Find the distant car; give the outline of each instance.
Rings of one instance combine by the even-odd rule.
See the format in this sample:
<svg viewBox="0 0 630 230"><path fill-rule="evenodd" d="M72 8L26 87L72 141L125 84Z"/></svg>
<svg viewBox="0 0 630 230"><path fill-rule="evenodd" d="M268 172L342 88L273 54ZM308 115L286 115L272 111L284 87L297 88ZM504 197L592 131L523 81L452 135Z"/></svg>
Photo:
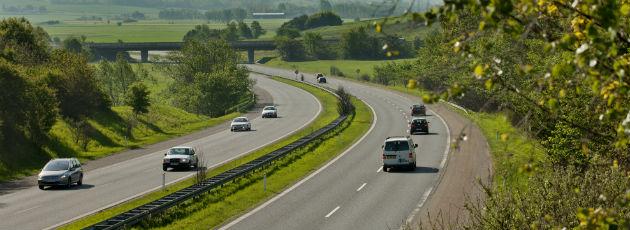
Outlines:
<svg viewBox="0 0 630 230"><path fill-rule="evenodd" d="M413 119L410 123L410 134L419 133L417 132L429 133L429 122L424 118L413 118Z"/></svg>
<svg viewBox="0 0 630 230"><path fill-rule="evenodd" d="M73 184L82 185L83 179L83 171L80 162L75 158L60 158L51 160L46 164L38 176L38 183L39 189L44 190L46 186L64 186L68 188Z"/></svg>
<svg viewBox="0 0 630 230"><path fill-rule="evenodd" d="M411 115L414 116L426 116L426 109L425 105L420 104L416 104L416 105L411 106Z"/></svg>
<svg viewBox="0 0 630 230"><path fill-rule="evenodd" d="M274 106L265 106L262 111L262 118L276 118L278 117L277 112L277 108Z"/></svg>
<svg viewBox="0 0 630 230"><path fill-rule="evenodd" d="M169 167L170 168L190 169L191 167L196 169L198 167L199 161L194 149L191 147L184 146L175 147L171 148L164 154L163 163L163 171L167 171Z"/></svg>
<svg viewBox="0 0 630 230"><path fill-rule="evenodd" d="M237 131L251 131L251 124L247 118L245 117L237 117L231 122L230 129L232 132Z"/></svg>
<svg viewBox="0 0 630 230"><path fill-rule="evenodd" d="M317 73L316 75L317 83L326 83L326 79L324 75L321 73Z"/></svg>
<svg viewBox="0 0 630 230"><path fill-rule="evenodd" d="M408 136L404 137L398 136L400 137L387 137L382 147L383 151L382 155L383 165L383 171L387 172L391 168L401 168L416 169L416 156L415 149L419 146L413 143L413 140Z"/></svg>

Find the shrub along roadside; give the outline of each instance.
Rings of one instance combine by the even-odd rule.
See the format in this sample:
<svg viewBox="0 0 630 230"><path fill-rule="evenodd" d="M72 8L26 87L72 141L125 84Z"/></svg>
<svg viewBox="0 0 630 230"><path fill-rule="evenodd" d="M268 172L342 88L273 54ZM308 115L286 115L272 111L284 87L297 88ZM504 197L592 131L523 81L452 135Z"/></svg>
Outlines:
<svg viewBox="0 0 630 230"><path fill-rule="evenodd" d="M208 171L207 174L208 177L214 176L243 164L275 150L311 133L313 131L325 126L337 118L336 106L337 98L327 92L312 86L299 84L292 81L281 78L275 78L273 79L287 83L292 83L314 95L321 103L323 107L319 116L309 125L300 131L282 140L232 161L228 163ZM81 229L109 218L138 206L151 202L179 190L189 186L195 183L194 177L171 185L164 191L160 190L152 192L138 198L104 210L93 215L85 217L67 225L61 227L60 229Z"/></svg>

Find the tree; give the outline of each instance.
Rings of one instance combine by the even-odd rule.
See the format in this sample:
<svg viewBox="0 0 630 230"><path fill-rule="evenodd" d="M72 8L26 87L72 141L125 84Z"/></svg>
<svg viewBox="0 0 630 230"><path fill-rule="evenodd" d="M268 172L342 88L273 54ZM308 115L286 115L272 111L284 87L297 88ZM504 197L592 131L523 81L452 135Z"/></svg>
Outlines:
<svg viewBox="0 0 630 230"><path fill-rule="evenodd" d="M276 33L276 36L287 37L293 39L301 36L300 32L298 29L291 27L282 27L278 29Z"/></svg>
<svg viewBox="0 0 630 230"><path fill-rule="evenodd" d="M227 28L222 31L222 36L221 34L222 39L226 40L227 41L237 41L239 38L239 32L238 27L236 23L232 22L227 24Z"/></svg>
<svg viewBox="0 0 630 230"><path fill-rule="evenodd" d="M49 36L41 27L34 27L24 18L9 18L0 21L0 58L4 58L15 63L31 66L41 64L47 61L49 56L49 44L48 46Z"/></svg>
<svg viewBox="0 0 630 230"><path fill-rule="evenodd" d="M83 52L83 46L81 40L77 39L79 38L73 37L72 36L63 40L63 48L71 52L75 53L79 53Z"/></svg>
<svg viewBox="0 0 630 230"><path fill-rule="evenodd" d="M253 36L252 31L247 24L243 22L239 22L238 25L238 30L240 37L247 39L249 39L253 38Z"/></svg>
<svg viewBox="0 0 630 230"><path fill-rule="evenodd" d="M331 59L335 57L334 53L325 43L322 36L318 33L313 33L309 32L305 34L303 39L304 47L307 56L317 59Z"/></svg>
<svg viewBox="0 0 630 230"><path fill-rule="evenodd" d="M381 48L379 40L375 37L367 33L366 28L360 27L361 28L351 30L343 34L340 43L340 50L342 58L353 59L375 59L381 56Z"/></svg>
<svg viewBox="0 0 630 230"><path fill-rule="evenodd" d="M5 138L12 138L17 134L29 137L38 143L44 140L47 132L51 129L57 118L57 108L58 102L53 90L44 83L36 78L27 77L25 74L18 71L18 67L0 58L0 109L0 121L4 122L0 128Z"/></svg>
<svg viewBox="0 0 630 230"><path fill-rule="evenodd" d="M186 111L213 116L218 116L223 115L228 108L238 103L243 97L251 94L253 83L248 77L247 70L242 67L237 66L238 60L238 56L236 52L231 49L226 41L216 40L205 42L199 42L194 40L190 40L185 43L180 53L173 54L168 58L178 64L165 66L165 70L174 81L169 88L173 96L173 103Z"/></svg>
<svg viewBox="0 0 630 230"><path fill-rule="evenodd" d="M236 9L232 9L232 12L233 18L239 22L241 22L246 18L247 18L248 13L245 9L239 8L234 8Z"/></svg>
<svg viewBox="0 0 630 230"><path fill-rule="evenodd" d="M258 21L252 21L250 28L251 28L252 32L252 34L253 38L257 38L261 36L262 35L266 34L266 31L263 29Z"/></svg>
<svg viewBox="0 0 630 230"><path fill-rule="evenodd" d="M141 82L137 82L132 84L128 92L126 97L125 104L131 107L135 115L143 114L148 113L148 109L150 105L149 95L150 93L147 87Z"/></svg>
<svg viewBox="0 0 630 230"><path fill-rule="evenodd" d="M123 53L118 53L115 62L101 61L96 75L99 87L107 96L108 100L114 105L123 105L125 101L124 100L131 85L142 80L146 77L145 74L140 74L141 70L134 71L133 67L129 63Z"/></svg>
<svg viewBox="0 0 630 230"><path fill-rule="evenodd" d="M222 33L224 33L220 30L216 29L210 29L207 25L203 24L205 25L199 25L195 26L195 28L187 32L183 39L183 41L187 41L193 39L199 41L205 41L212 40L221 39Z"/></svg>
<svg viewBox="0 0 630 230"><path fill-rule="evenodd" d="M303 44L298 40L282 36L278 36L280 37L276 37L275 41L277 49L281 56L282 60L289 61L299 61L305 59L305 53Z"/></svg>
<svg viewBox="0 0 630 230"><path fill-rule="evenodd" d="M97 80L93 68L89 65L86 57L80 54L76 54L61 50L56 50L51 56L51 60L49 66L52 71L48 74L47 79L48 85L55 90L59 102L60 114L65 118L79 120L85 117L90 117L100 110L104 110L109 108L109 101L105 95L98 86Z"/></svg>

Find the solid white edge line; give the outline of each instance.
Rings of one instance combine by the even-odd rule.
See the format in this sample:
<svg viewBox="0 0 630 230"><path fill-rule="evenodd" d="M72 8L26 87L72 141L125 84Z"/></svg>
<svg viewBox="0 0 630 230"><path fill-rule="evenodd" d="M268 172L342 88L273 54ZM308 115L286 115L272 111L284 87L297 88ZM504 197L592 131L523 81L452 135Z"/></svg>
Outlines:
<svg viewBox="0 0 630 230"><path fill-rule="evenodd" d="M338 206L330 212L324 217L327 218L328 218L334 214L340 207L341 206Z"/></svg>
<svg viewBox="0 0 630 230"><path fill-rule="evenodd" d="M378 170L377 169L377 173L382 171L383 167L384 166L380 166Z"/></svg>
<svg viewBox="0 0 630 230"><path fill-rule="evenodd" d="M319 106L318 112L313 118L303 125L297 129L282 136L274 140L269 142L254 149L235 156L221 162L213 165L207 168L209 169L221 166L233 160L248 154L254 152L295 133L301 130L313 122L321 113L323 109L323 106L319 100L312 94L298 87L293 87L305 92L309 95L315 99ZM162 188L161 185L139 193L127 198L107 205L87 213L62 222L49 227L43 229L46 230L54 229L82 218L96 213L112 207L117 205L139 197ZM195 175L195 173L192 173L185 176L165 184L167 186L176 183L189 178ZM151 154L147 154L146 156L153 155ZM190 142L198 141L194 140ZM138 157L133 159L139 159ZM284 84L286 83L278 82ZM121 162L116 164L123 163Z"/></svg>
<svg viewBox="0 0 630 230"><path fill-rule="evenodd" d="M368 183L363 183L356 191L358 192L364 188L367 184Z"/></svg>
<svg viewBox="0 0 630 230"><path fill-rule="evenodd" d="M444 173L441 170L445 167L447 162L449 153L450 153L451 141L451 136L450 129L448 125L442 116L441 116L437 113L435 111L429 110L443 123L446 128L447 144L439 167L440 171L440 173ZM421 208L424 204L430 195L433 190L433 186L428 190L426 191L416 208L409 216L407 219L406 224L411 224L416 215L418 214ZM437 179L436 177L436 182L437 182L441 179L442 175L438 175ZM401 226L400 229L401 229L405 226Z"/></svg>
<svg viewBox="0 0 630 230"><path fill-rule="evenodd" d="M233 221L219 228L219 230L225 230L235 225L266 207L277 200L281 198L318 174L323 171L342 157L351 151L365 139L372 132L375 127L378 118L375 111L371 105L364 101L363 101L371 110L373 114L374 118L371 126L369 130L357 141L345 151L335 158L330 161L325 165L320 168L292 186L254 209L248 213L244 214Z"/></svg>

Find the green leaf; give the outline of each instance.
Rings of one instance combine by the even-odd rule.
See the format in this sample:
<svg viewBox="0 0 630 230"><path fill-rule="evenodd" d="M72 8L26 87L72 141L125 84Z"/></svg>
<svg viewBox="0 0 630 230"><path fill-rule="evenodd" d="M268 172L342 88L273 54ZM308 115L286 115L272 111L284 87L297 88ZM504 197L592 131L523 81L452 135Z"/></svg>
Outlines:
<svg viewBox="0 0 630 230"><path fill-rule="evenodd" d="M482 65L480 64L475 67L474 72L475 76L479 79L479 78L483 77L484 71L484 69Z"/></svg>
<svg viewBox="0 0 630 230"><path fill-rule="evenodd" d="M620 11L623 15L628 16L630 16L630 4L626 3L621 6Z"/></svg>

